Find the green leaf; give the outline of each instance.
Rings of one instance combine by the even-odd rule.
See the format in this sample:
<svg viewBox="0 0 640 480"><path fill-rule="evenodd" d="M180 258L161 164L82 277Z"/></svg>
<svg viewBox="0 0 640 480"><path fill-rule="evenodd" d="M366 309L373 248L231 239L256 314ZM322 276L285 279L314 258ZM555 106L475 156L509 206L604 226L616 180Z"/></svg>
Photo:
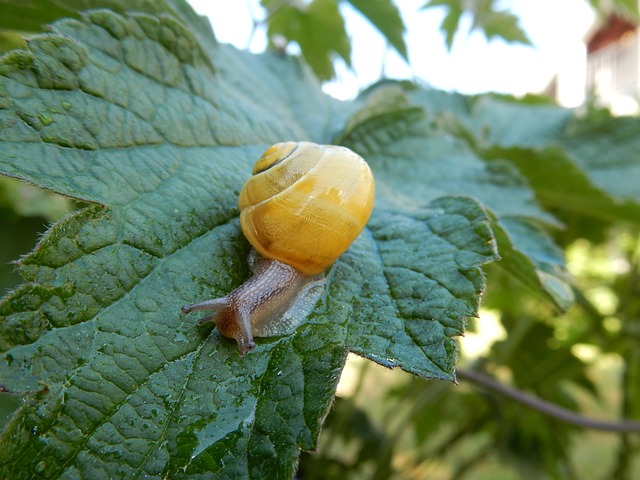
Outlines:
<svg viewBox="0 0 640 480"><path fill-rule="evenodd" d="M496 37L500 38L509 43L531 44L525 32L520 28L517 17L505 11L498 10L494 4L495 0L473 0L469 1L455 0L431 0L424 5L422 9L437 7L445 7L446 13L440 28L446 35L446 45L450 51L454 37L458 30L461 16L466 13L472 17L472 25L469 31L478 30L483 32L488 41Z"/></svg>
<svg viewBox="0 0 640 480"><path fill-rule="evenodd" d="M477 199L495 215L496 222L493 227L502 261L498 265L521 282L547 297L562 309L567 308L573 300L562 254L542 225L558 228L562 225L551 215L540 208L526 178L507 159L497 158L487 163L484 142L492 142L500 139L509 144L521 138L510 126L531 118L533 125L528 125L530 136L524 137L524 145L534 141L541 143L546 139L559 137L570 116L569 110L550 109L546 106L530 106L537 115L532 115L532 110L513 110L509 121L503 121L502 113L510 111L506 106L504 111L497 108L495 116L489 115L482 106L495 101L490 98L471 99L460 95L419 89L409 84L397 84L383 83L380 88L387 90L387 114L382 116L379 98L373 95L375 89L369 89L370 102L362 111L370 111L370 119L361 113L362 120L359 129L348 127L354 130L344 141L371 158L379 155L385 158L396 158L400 155L414 157L419 166L405 169L400 162L386 163L387 167L399 170L393 174L403 179L403 190L425 199L462 192ZM400 123L394 119L401 112L406 112L404 122ZM424 114L421 118L413 111L419 106ZM379 125L387 125L383 131Z"/></svg>
<svg viewBox="0 0 640 480"><path fill-rule="evenodd" d="M403 36L405 32L405 27L402 18L398 9L391 0L378 0L373 2L365 0L345 0L359 11L381 32L384 37L404 59L408 61L408 57L406 45Z"/></svg>
<svg viewBox="0 0 640 480"><path fill-rule="evenodd" d="M586 173L593 184L619 202L640 202L640 191L637 180L640 176L640 119L636 117L614 117L610 115L594 115L578 119L571 124L562 140L563 145L574 162Z"/></svg>
<svg viewBox="0 0 640 480"><path fill-rule="evenodd" d="M627 18L631 21L637 23L640 18L639 6L636 0L615 0L602 2L601 0L589 0L589 2L593 8L597 11L600 16L605 18L614 14L620 15Z"/></svg>
<svg viewBox="0 0 640 480"><path fill-rule="evenodd" d="M495 266L502 270L535 293L543 292L562 310L566 310L575 302L571 278L566 269L565 262L562 250L554 243L550 237L535 224L521 219L508 217L491 225L499 247L499 251L502 261Z"/></svg>
<svg viewBox="0 0 640 480"><path fill-rule="evenodd" d="M42 31L43 25L62 17L75 15L76 11L60 2L27 0L23 2L12 1L8 0L2 0L0 4L2 7L2 16L0 16L0 28L4 29L31 32Z"/></svg>
<svg viewBox="0 0 640 480"><path fill-rule="evenodd" d="M608 114L589 115L576 118L570 110L551 105L522 103L503 98L487 96L479 98L473 104L470 117L461 120L473 132L466 135L476 142L475 147L482 156L489 159L509 160L526 176L544 206L555 211L569 212L573 215L589 216L611 221L622 219L636 223L640 221L639 196L635 180L640 174L640 141L640 121L633 117L615 118Z"/></svg>
<svg viewBox="0 0 640 480"><path fill-rule="evenodd" d="M287 42L294 42L298 44L302 56L318 78L322 80L328 80L334 76L333 56L337 55L344 60L347 65L351 65L351 46L345 28L344 22L335 0L313 0L309 3L287 2L283 3L275 0L263 0L262 3L269 12L267 20L268 26L268 36L272 45L277 44L274 39L281 35Z"/></svg>
<svg viewBox="0 0 640 480"><path fill-rule="evenodd" d="M24 40L21 35L15 32L4 30L0 30L0 54L12 49L20 48L24 48L26 44Z"/></svg>
<svg viewBox="0 0 640 480"><path fill-rule="evenodd" d="M403 199L388 195L379 204L369 223L372 244L367 250L371 250L375 244L379 258L359 257L346 287L353 292L351 298L356 299L347 335L347 343L352 351L389 367L401 366L405 370L423 376L434 378L453 379L450 367L456 360L456 346L452 340L442 341L437 339L461 335L464 330L464 318L477 316L479 297L484 285L484 277L480 270L466 266L484 264L494 259L494 242L484 211L476 202L466 197L443 197L422 207L418 206L402 213ZM385 169L374 156L371 164L385 177ZM393 188L392 176L389 181L384 181L379 187L385 189ZM437 321L425 322L428 317Z"/></svg>
<svg viewBox="0 0 640 480"><path fill-rule="evenodd" d="M60 18L67 17L79 18L78 12L88 9L107 8L116 12L123 13L127 11L134 11L158 15L167 14L174 16L182 21L200 35L200 40L206 42L212 39L212 32L209 21L205 18L198 15L186 3L179 0L49 0L0 0L0 4L3 13L0 17L0 29L16 30L26 32L42 32L46 25Z"/></svg>
<svg viewBox="0 0 640 480"><path fill-rule="evenodd" d="M509 13L502 11L493 10L493 1L484 1L479 3L487 8L481 9L474 12L473 24L471 30L481 30L489 41L496 37L502 39L508 43L519 43L527 45L532 43L519 25L519 21L517 17Z"/></svg>
<svg viewBox="0 0 640 480"><path fill-rule="evenodd" d="M442 6L446 7L447 12L440 26L440 30L445 34L445 43L448 50L451 50L454 38L458 30L461 16L464 12L462 4L455 0L431 0L421 8L425 9Z"/></svg>
<svg viewBox="0 0 640 480"><path fill-rule="evenodd" d="M0 477L87 478L149 476L167 478L292 478L299 449L313 450L348 351L431 378L454 379L456 348L453 338L463 332L465 319L476 315L485 280L478 266L497 258L487 215L479 201L443 190L440 195L403 192L406 172L389 165L389 157L413 170L425 168L408 144L399 143L396 156L371 155L379 193L370 225L328 273L327 292L305 324L290 336L260 339L256 351L241 359L235 344L210 327L200 328L180 314L181 305L227 293L246 279L248 246L238 227L237 195L255 160L269 144L292 138L329 142L351 124L350 137L363 131L355 111L361 108L327 98L295 60L273 55L254 56L195 37L173 16L97 11L53 24L52 33L30 39L28 51L11 52L0 60L0 172L93 204L59 221L18 265L25 282L0 303L0 388L24 395L24 402L0 439ZM478 175L490 174L448 137L440 150L452 149L474 168L465 187ZM406 115L421 115L420 110L407 105ZM371 133L372 142L382 142L385 137ZM394 136L388 136L387 151L392 151ZM393 130L407 117L400 114Z"/></svg>
<svg viewBox="0 0 640 480"><path fill-rule="evenodd" d="M513 147L509 149L493 148L489 150L488 156L509 160L518 166L519 170L527 176L541 203L547 207L561 213L584 217L592 217L609 221L626 220L640 225L640 204L632 199L619 197L611 191L618 190L617 184L629 184L629 177L625 177L626 169L611 169L606 173L610 177L616 177L617 182L610 183L601 190L592 177L597 177L597 173L581 168L578 161L561 148L555 146L542 149L525 149Z"/></svg>
<svg viewBox="0 0 640 480"><path fill-rule="evenodd" d="M492 146L530 148L546 146L559 141L568 125L573 120L575 113L570 109L566 109L550 104L522 102L496 96L489 95L477 98L473 103L469 112L470 116L463 120L473 132L480 146Z"/></svg>
<svg viewBox="0 0 640 480"><path fill-rule="evenodd" d="M457 116L448 119L447 129L468 142L481 157L501 164L508 160L526 177L541 204L561 216L563 221L584 223L586 216L613 222L623 220L638 225L640 221L640 201L636 181L640 173L640 120L636 117L616 118L601 112L578 117L570 110L547 104L540 104L492 96L483 96L471 101L467 115L461 107L456 109ZM556 281L566 281L566 276L561 273L563 262L551 261L538 265L544 274L549 291L559 304L565 306L572 301L572 296L558 297L558 293L569 291ZM559 252L550 243L540 238L533 242L547 247L546 259L559 259ZM522 279L522 269L512 269L512 273ZM525 250L530 258L543 258L531 251ZM496 232L499 245L501 236ZM501 255L507 250L500 248Z"/></svg>

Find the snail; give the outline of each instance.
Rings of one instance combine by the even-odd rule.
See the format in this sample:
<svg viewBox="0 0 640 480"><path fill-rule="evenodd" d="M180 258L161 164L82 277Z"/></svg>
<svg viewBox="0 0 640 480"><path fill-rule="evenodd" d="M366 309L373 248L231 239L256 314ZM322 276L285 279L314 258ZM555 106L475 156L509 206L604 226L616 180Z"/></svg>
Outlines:
<svg viewBox="0 0 640 480"><path fill-rule="evenodd" d="M366 225L373 207L375 188L372 174L368 165L359 155L344 147L303 142L285 142L275 144L266 150L254 165L252 175L241 190L238 202L242 231L253 248L249 261L253 276L226 296L182 307L182 312L186 314L194 311L211 310L212 314L201 319L199 325L215 320L216 326L222 335L236 340L242 356L256 347L254 338L284 335L292 332L311 311L324 290L325 272L350 245Z"/></svg>

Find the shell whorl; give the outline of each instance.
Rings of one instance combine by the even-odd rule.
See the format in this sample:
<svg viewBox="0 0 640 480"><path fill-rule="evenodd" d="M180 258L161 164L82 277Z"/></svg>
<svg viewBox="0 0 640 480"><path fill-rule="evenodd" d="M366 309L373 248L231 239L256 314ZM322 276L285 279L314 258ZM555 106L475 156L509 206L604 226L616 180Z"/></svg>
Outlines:
<svg viewBox="0 0 640 480"><path fill-rule="evenodd" d="M307 142L283 142L268 148L254 166L253 174L240 193L239 204L243 232L254 248L265 257L285 263L307 275L315 275L327 269L349 246L366 225L372 210L375 192L373 176L367 164L361 157L345 147L323 145Z"/></svg>

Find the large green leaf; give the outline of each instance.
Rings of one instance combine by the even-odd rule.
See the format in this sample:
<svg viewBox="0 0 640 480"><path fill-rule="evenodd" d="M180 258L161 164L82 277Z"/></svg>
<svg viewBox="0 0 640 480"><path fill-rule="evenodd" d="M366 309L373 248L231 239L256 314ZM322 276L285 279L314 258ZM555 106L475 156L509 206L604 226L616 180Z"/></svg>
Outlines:
<svg viewBox="0 0 640 480"><path fill-rule="evenodd" d="M496 258L494 240L484 208L463 190L479 178L489 189L500 185L470 152L448 138L439 149L456 153L474 171L435 195L425 188L405 193L406 174L387 165L394 157L409 169L423 169L424 158L414 152L416 146L388 136L385 151L396 154L388 159L367 148L379 191L370 225L328 273L327 291L306 323L289 337L259 339L256 351L241 359L233 342L179 314L181 304L226 294L246 278L248 246L240 233L236 203L239 190L260 152L276 141L295 139L328 142L348 129L361 131L360 105L343 104L326 97L295 60L272 55L255 56L199 39L173 17L130 13L124 16L103 9L54 24L52 33L30 39L28 51L11 52L0 62L0 169L3 173L94 204L58 222L18 266L26 282L0 303L0 387L24 395L25 401L0 438L0 477L89 478L103 477L206 478L286 478L292 476L299 449L313 449L348 350L354 351L387 366L397 366L427 378L454 379L456 352L454 337L463 332L466 317L475 316L485 280L478 266ZM405 122L403 113L379 128L378 142ZM523 193L522 207L532 208ZM422 110L408 108L409 116Z"/></svg>

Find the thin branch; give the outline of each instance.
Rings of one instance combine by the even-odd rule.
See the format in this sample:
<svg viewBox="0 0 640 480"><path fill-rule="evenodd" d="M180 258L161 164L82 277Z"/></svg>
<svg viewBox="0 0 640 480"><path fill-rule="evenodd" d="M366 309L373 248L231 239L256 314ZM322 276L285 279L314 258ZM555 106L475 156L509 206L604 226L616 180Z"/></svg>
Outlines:
<svg viewBox="0 0 640 480"><path fill-rule="evenodd" d="M574 425L583 428L606 431L631 433L632 432L640 432L640 422L631 420L613 421L598 420L582 416L552 403L499 382L485 374L469 370L458 370L457 377L501 394L509 398L557 419Z"/></svg>

